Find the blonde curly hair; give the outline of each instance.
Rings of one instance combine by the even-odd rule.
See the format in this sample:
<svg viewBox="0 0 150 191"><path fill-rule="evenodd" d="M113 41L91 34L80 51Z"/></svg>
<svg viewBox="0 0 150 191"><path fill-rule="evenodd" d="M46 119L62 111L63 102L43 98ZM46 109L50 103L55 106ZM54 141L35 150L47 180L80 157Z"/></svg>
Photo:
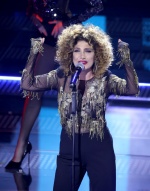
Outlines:
<svg viewBox="0 0 150 191"><path fill-rule="evenodd" d="M57 61L64 71L66 75L73 71L71 68L72 65L73 49L79 40L84 40L90 44L93 48L95 52L95 59L93 67L93 74L97 77L98 77L104 73L108 68L111 64L114 59L113 50L113 48L111 42L110 36L108 35L97 26L92 25L92 24L88 25L74 24L64 29L62 33L58 38L57 45L56 57L56 61Z"/></svg>

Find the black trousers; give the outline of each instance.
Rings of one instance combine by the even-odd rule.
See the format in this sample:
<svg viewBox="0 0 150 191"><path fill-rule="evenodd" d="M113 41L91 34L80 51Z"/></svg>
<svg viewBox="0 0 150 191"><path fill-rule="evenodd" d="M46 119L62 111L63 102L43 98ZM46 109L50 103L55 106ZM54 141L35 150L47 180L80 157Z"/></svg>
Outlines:
<svg viewBox="0 0 150 191"><path fill-rule="evenodd" d="M116 191L116 172L115 157L112 138L108 130L105 128L105 133L103 141L95 137L91 139L89 136L89 133L82 134L75 134L75 166L74 170L75 174L74 178L75 186L75 191L77 191L79 187L86 172L87 172L89 177L91 186L93 191ZM57 165L54 183L53 191L72 191L72 138L68 137L67 133L63 129L61 133L60 148L60 152L57 158Z"/></svg>

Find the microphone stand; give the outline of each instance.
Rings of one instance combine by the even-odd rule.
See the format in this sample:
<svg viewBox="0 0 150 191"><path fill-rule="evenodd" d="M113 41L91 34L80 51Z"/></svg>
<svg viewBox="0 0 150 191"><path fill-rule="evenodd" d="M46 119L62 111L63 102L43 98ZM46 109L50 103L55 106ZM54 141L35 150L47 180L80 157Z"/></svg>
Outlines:
<svg viewBox="0 0 150 191"><path fill-rule="evenodd" d="M73 141L72 144L72 191L76 190L75 189L75 181L74 183L75 177L75 160L74 162L75 156L75 123L76 107L76 86L74 83L74 86L72 88L72 117L73 121L72 136Z"/></svg>
<svg viewBox="0 0 150 191"><path fill-rule="evenodd" d="M74 75L72 77L70 84L70 88L72 88L72 114L71 112L73 121L72 133L72 137L73 141L72 146L72 191L75 191L75 181L74 183L75 175L75 159L74 161L75 157L75 117L77 109L76 104L77 106L76 99L76 82L79 77L79 75L84 68L83 62L82 64L80 61L76 67L76 71Z"/></svg>

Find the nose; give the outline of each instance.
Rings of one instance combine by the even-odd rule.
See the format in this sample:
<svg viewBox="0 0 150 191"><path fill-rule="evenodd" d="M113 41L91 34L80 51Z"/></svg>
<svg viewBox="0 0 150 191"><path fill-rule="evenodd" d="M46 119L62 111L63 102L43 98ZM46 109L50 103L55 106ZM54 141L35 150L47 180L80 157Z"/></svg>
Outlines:
<svg viewBox="0 0 150 191"><path fill-rule="evenodd" d="M85 53L86 52L82 51L80 57L82 58L80 59L85 59Z"/></svg>

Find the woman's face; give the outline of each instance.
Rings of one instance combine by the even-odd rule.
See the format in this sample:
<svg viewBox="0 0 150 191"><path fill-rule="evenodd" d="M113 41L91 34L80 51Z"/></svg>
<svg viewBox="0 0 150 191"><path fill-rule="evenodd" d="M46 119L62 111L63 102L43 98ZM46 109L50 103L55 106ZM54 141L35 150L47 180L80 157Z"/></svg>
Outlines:
<svg viewBox="0 0 150 191"><path fill-rule="evenodd" d="M75 66L80 62L83 63L85 68L84 69L84 70L91 69L94 63L94 55L95 55L93 47L89 45L86 41L82 40L80 42L79 40L75 46L74 45L73 54L73 62Z"/></svg>

